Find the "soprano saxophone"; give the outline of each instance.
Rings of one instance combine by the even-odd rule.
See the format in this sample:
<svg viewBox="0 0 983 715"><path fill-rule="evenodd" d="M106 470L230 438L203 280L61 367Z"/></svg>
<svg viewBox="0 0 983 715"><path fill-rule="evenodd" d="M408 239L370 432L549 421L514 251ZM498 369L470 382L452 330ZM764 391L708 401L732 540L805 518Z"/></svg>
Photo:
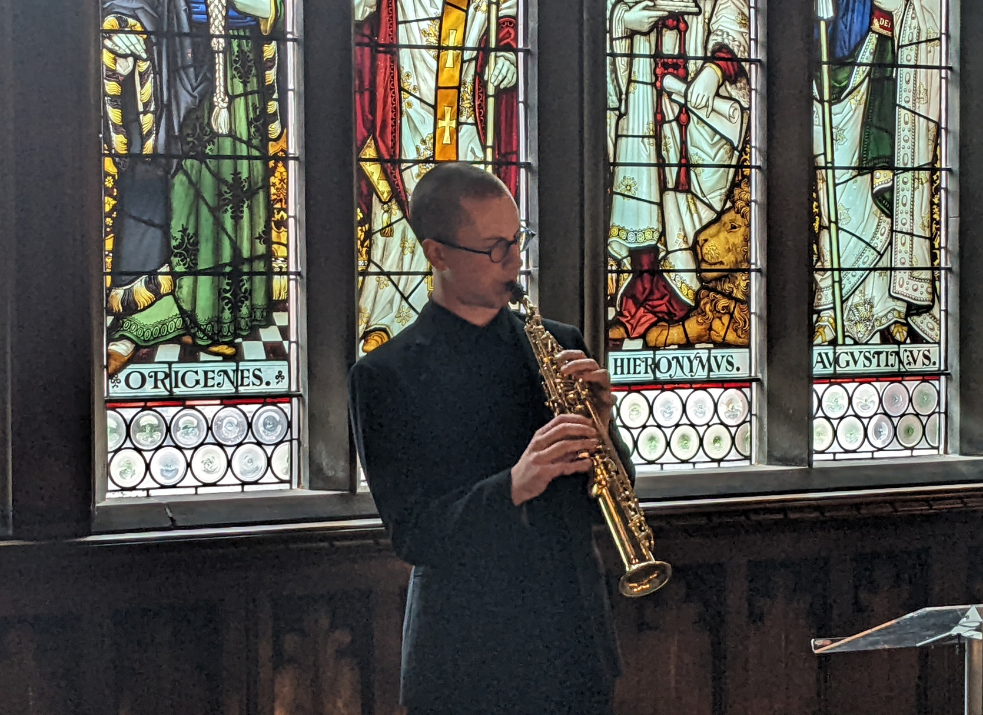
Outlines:
<svg viewBox="0 0 983 715"><path fill-rule="evenodd" d="M544 328L539 311L517 283L513 290L513 299L526 310L525 332L530 342L538 364L549 406L555 414L577 414L590 418L598 432L598 445L587 454L593 462L590 495L598 501L606 524L623 562L626 572L619 581L619 590L625 597L641 597L656 591L668 582L672 570L669 563L656 560L652 553L654 546L654 536L644 517L629 477L591 397L588 385L581 379L562 374L555 357L563 350L552 334Z"/></svg>

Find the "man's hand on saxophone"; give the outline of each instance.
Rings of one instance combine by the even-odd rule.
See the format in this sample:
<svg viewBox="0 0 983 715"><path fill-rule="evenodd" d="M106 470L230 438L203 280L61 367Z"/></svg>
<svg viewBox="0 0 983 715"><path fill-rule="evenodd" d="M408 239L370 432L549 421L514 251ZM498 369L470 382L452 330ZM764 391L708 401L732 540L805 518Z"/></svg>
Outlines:
<svg viewBox="0 0 983 715"><path fill-rule="evenodd" d="M580 415L564 414L554 418L536 432L519 461L511 470L512 483L511 488L512 500L516 507L541 495L552 481L559 477L588 472L592 466L592 461L583 455L597 445L596 431L592 421Z"/></svg>
<svg viewBox="0 0 983 715"><path fill-rule="evenodd" d="M611 390L611 382L610 375L606 369L601 368L599 364L580 350L565 350L555 357L563 374L581 379L590 387L592 399L597 410L605 431L609 430L614 404L614 399Z"/></svg>

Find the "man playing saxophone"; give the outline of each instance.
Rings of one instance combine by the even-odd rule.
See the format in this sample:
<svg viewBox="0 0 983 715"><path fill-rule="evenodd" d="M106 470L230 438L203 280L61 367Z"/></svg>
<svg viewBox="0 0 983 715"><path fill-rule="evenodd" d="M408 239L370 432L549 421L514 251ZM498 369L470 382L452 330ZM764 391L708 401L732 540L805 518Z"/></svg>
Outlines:
<svg viewBox="0 0 983 715"><path fill-rule="evenodd" d="M547 406L535 357L523 330L523 321L508 309L526 235L508 188L492 175L470 165L447 163L433 169L418 183L410 203L410 221L433 268L433 296L416 323L354 365L350 377L351 418L358 452L379 511L398 556L412 565L403 635L401 701L412 715L558 714L597 715L610 712L614 681L621 671L607 591L591 527L601 521L598 507L588 494L589 452L599 441L594 423L579 415L554 416ZM577 328L547 320L542 322L566 350L555 356L565 373L583 379L626 468L631 471L627 451L610 424L612 401L609 374L587 355L583 338Z"/></svg>

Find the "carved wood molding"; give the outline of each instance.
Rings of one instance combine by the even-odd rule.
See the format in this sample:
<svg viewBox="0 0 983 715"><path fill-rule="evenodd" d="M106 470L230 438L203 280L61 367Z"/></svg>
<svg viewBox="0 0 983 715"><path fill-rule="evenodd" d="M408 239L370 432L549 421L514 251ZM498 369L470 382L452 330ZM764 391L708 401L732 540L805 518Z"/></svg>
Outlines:
<svg viewBox="0 0 983 715"><path fill-rule="evenodd" d="M796 495L773 497L708 500L702 502L644 504L645 510L654 528L661 530L704 530L715 526L736 525L754 526L787 522L802 522L833 521L983 512L983 486L972 485L968 487L950 486L915 491L887 490L880 492L849 492L826 495Z"/></svg>

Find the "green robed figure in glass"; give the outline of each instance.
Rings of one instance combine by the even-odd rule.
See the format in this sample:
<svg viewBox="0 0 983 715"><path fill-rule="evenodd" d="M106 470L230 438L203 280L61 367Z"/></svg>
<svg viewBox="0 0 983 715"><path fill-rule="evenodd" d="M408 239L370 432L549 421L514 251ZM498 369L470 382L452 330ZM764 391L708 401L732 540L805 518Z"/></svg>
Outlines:
<svg viewBox="0 0 983 715"><path fill-rule="evenodd" d="M274 282L273 271L285 268L285 252L275 251L272 226L271 181L276 192L277 178L271 165L271 147L277 147L283 134L277 89L278 51L269 35L282 24L283 0L103 0L103 69L106 212L107 309L110 319L107 365L110 375L120 372L138 349L178 341L217 356L235 357L235 341L272 322L272 300L285 298L285 284Z"/></svg>

